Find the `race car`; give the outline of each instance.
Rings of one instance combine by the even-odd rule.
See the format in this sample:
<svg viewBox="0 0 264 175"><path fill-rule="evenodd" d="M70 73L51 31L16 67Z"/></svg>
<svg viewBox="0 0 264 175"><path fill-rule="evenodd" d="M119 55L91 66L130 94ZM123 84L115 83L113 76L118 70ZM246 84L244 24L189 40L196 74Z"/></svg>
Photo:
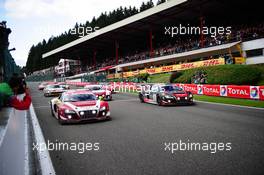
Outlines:
<svg viewBox="0 0 264 175"><path fill-rule="evenodd" d="M48 84L47 82L43 82L39 84L38 88L39 90L43 90Z"/></svg>
<svg viewBox="0 0 264 175"><path fill-rule="evenodd" d="M58 83L59 85L65 89L70 89L70 86L68 84L64 83Z"/></svg>
<svg viewBox="0 0 264 175"><path fill-rule="evenodd" d="M52 115L56 118L60 124L69 123L73 123L85 121L97 120L107 120L111 119L110 115L110 111L109 107L108 102L99 100L93 93L87 90L81 89L77 90L70 90L66 92L62 93L60 97L52 99L50 102L50 106Z"/></svg>
<svg viewBox="0 0 264 175"><path fill-rule="evenodd" d="M159 106L168 105L185 104L189 104L189 105L193 104L193 94L182 89L181 87L173 85L167 84L169 85L161 84L155 84L153 85L147 85L144 89L143 87L141 91L139 94L139 98L142 103L147 103L158 104Z"/></svg>
<svg viewBox="0 0 264 175"><path fill-rule="evenodd" d="M116 92L113 85L110 83L100 83L98 84L102 86L102 90L103 89L111 91L112 94L115 94Z"/></svg>
<svg viewBox="0 0 264 175"><path fill-rule="evenodd" d="M53 85L47 85L44 90L43 89L44 95L45 97L54 96L60 95L62 93L66 91L65 87L64 87L61 85L55 84L51 84Z"/></svg>
<svg viewBox="0 0 264 175"><path fill-rule="evenodd" d="M110 101L112 100L112 94L110 90L106 89L104 89L102 85L88 85L84 86L84 89L86 89L90 91L96 95L97 97L101 97L103 100Z"/></svg>

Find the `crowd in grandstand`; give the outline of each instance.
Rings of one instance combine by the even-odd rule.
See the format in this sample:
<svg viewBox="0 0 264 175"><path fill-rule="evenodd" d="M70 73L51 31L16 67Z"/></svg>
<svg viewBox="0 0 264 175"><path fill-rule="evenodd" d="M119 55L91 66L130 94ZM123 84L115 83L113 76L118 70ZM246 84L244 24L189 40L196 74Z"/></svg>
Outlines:
<svg viewBox="0 0 264 175"><path fill-rule="evenodd" d="M229 35L217 35L216 37L212 37L208 35L204 35L202 41L200 35L188 35L180 36L176 38L171 43L171 40L167 42L163 41L156 45L156 47L151 54L149 50L141 51L137 51L128 54L124 56L119 57L118 64L120 64L138 61L156 57L174 54L194 50L201 48L210 47L227 43L238 41L246 41L258 38L264 37L264 24L260 24L253 27L245 26L241 26L232 28L232 33ZM81 70L82 72L93 71L107 66L111 66L116 65L116 59L111 57L105 59L103 58L101 62L97 61L96 64L90 65ZM38 72L37 75L48 74L45 72ZM57 76L54 74L55 78Z"/></svg>
<svg viewBox="0 0 264 175"><path fill-rule="evenodd" d="M213 37L205 35L203 36L203 40L201 40L200 36L181 36L176 39L174 43L159 44L160 46L154 50L150 55L150 51L145 51L139 52L137 51L133 54L128 55L120 57L119 60L119 64L137 61L148 59L150 58L173 54L180 53L197 49L204 47L209 47L223 44L236 41L246 41L252 39L264 37L264 24L260 24L253 27L244 26L240 26L236 28L233 28L233 32L229 35L218 35L215 37ZM103 63L99 63L98 62L97 67L103 67L113 65L117 64L114 58L107 58Z"/></svg>

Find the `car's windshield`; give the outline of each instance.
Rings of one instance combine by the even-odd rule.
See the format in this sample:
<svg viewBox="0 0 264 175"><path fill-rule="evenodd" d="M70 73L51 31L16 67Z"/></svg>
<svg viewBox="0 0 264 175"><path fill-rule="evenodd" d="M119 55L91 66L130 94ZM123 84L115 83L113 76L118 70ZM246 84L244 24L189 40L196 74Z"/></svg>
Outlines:
<svg viewBox="0 0 264 175"><path fill-rule="evenodd" d="M59 85L48 85L47 88L61 88L61 86Z"/></svg>
<svg viewBox="0 0 264 175"><path fill-rule="evenodd" d="M101 86L92 86L87 88L90 90L101 90L102 89Z"/></svg>
<svg viewBox="0 0 264 175"><path fill-rule="evenodd" d="M69 95L66 95L62 98L64 98L64 102L70 102L85 101L89 101L96 100L96 99L95 95L91 94L73 94Z"/></svg>
<svg viewBox="0 0 264 175"><path fill-rule="evenodd" d="M184 90L180 87L176 86L163 86L162 88L166 91L182 91Z"/></svg>

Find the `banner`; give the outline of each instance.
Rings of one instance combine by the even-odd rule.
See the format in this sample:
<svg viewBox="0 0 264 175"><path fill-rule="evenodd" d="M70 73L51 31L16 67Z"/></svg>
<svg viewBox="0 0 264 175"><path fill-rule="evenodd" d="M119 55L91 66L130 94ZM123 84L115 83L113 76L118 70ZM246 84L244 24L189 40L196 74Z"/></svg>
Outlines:
<svg viewBox="0 0 264 175"><path fill-rule="evenodd" d="M209 60L199 61L188 63L179 64L175 65L164 66L155 68L152 68L135 71L123 72L123 77L125 78L133 76L140 74L146 73L151 74L163 73L167 72L178 71L195 68L202 67L214 66L219 65L224 65L225 63L225 59L223 58L219 58L217 59L213 59ZM109 77L107 78L111 79L114 77L118 77L113 74L111 74L107 76Z"/></svg>
<svg viewBox="0 0 264 175"><path fill-rule="evenodd" d="M259 96L260 100L264 100L264 86L259 86Z"/></svg>
<svg viewBox="0 0 264 175"><path fill-rule="evenodd" d="M184 89L184 90L192 92L194 94L201 95L214 96L227 97L236 98L251 99L260 100L264 100L264 86L249 86L229 85L207 85L187 84L174 84L181 87Z"/></svg>

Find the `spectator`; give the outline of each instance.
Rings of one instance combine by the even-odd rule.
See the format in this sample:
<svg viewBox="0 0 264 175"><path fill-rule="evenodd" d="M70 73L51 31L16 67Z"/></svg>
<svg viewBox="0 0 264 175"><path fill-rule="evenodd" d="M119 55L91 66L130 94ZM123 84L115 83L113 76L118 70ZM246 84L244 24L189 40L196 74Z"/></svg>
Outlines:
<svg viewBox="0 0 264 175"><path fill-rule="evenodd" d="M25 81L21 78L15 75L10 79L11 80L7 83L1 83L0 86L0 109L4 106L9 106L13 107L18 110L27 110L29 107L31 103L31 98L27 89Z"/></svg>

